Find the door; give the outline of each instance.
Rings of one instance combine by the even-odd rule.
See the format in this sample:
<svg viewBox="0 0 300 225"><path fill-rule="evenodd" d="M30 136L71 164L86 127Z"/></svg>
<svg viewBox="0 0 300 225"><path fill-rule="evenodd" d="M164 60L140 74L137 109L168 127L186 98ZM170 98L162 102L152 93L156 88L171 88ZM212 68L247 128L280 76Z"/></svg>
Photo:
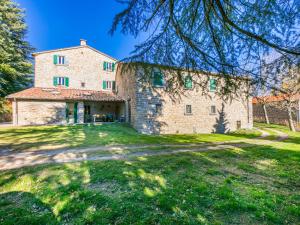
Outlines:
<svg viewBox="0 0 300 225"><path fill-rule="evenodd" d="M84 121L85 123L90 122L91 122L91 106L89 105L84 105Z"/></svg>

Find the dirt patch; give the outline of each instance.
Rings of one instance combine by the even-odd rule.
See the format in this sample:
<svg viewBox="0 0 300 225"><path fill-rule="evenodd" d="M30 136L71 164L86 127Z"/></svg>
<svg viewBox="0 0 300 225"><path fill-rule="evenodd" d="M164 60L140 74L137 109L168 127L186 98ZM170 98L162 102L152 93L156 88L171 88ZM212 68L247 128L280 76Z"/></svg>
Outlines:
<svg viewBox="0 0 300 225"><path fill-rule="evenodd" d="M91 183L86 186L87 189L96 192L100 192L106 195L111 196L116 196L121 195L122 191L121 187L117 182L113 181L102 181L104 182Z"/></svg>

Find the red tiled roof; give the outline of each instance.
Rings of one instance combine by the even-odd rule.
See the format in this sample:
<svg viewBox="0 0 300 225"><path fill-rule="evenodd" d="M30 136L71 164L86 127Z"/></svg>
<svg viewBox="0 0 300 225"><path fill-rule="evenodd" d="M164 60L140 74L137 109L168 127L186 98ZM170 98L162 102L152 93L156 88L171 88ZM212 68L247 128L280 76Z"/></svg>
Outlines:
<svg viewBox="0 0 300 225"><path fill-rule="evenodd" d="M5 98L10 99L12 99L17 98L15 99L46 100L72 100L95 101L108 101L120 102L125 101L120 97L111 92L96 91L90 90L71 89L61 88L60 87L56 88L49 88L33 87L10 95Z"/></svg>
<svg viewBox="0 0 300 225"><path fill-rule="evenodd" d="M275 96L262 96L254 97L252 101L253 104L257 104L261 102L277 102L282 101L286 98L285 97L284 95L279 95ZM300 95L296 95L292 97L294 98L292 99L297 100L295 99L300 99Z"/></svg>

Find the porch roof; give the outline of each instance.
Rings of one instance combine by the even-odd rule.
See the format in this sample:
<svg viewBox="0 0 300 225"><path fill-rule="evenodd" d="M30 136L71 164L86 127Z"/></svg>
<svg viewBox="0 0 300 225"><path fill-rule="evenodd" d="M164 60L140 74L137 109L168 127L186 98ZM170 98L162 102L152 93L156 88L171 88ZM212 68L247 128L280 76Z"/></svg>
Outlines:
<svg viewBox="0 0 300 225"><path fill-rule="evenodd" d="M60 87L56 88L48 88L34 87L10 95L5 98L9 99L13 99L36 100L59 100L57 101L65 100L88 101L95 101L116 102L122 102L125 100L111 92L97 91L91 90L69 89Z"/></svg>

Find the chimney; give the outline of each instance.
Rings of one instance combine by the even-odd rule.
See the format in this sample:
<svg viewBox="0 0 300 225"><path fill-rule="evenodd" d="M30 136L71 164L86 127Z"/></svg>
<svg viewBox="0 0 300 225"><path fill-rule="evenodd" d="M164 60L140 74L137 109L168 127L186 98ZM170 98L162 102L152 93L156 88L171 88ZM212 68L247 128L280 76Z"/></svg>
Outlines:
<svg viewBox="0 0 300 225"><path fill-rule="evenodd" d="M82 46L86 46L87 45L87 41L83 39L80 39L80 45Z"/></svg>

